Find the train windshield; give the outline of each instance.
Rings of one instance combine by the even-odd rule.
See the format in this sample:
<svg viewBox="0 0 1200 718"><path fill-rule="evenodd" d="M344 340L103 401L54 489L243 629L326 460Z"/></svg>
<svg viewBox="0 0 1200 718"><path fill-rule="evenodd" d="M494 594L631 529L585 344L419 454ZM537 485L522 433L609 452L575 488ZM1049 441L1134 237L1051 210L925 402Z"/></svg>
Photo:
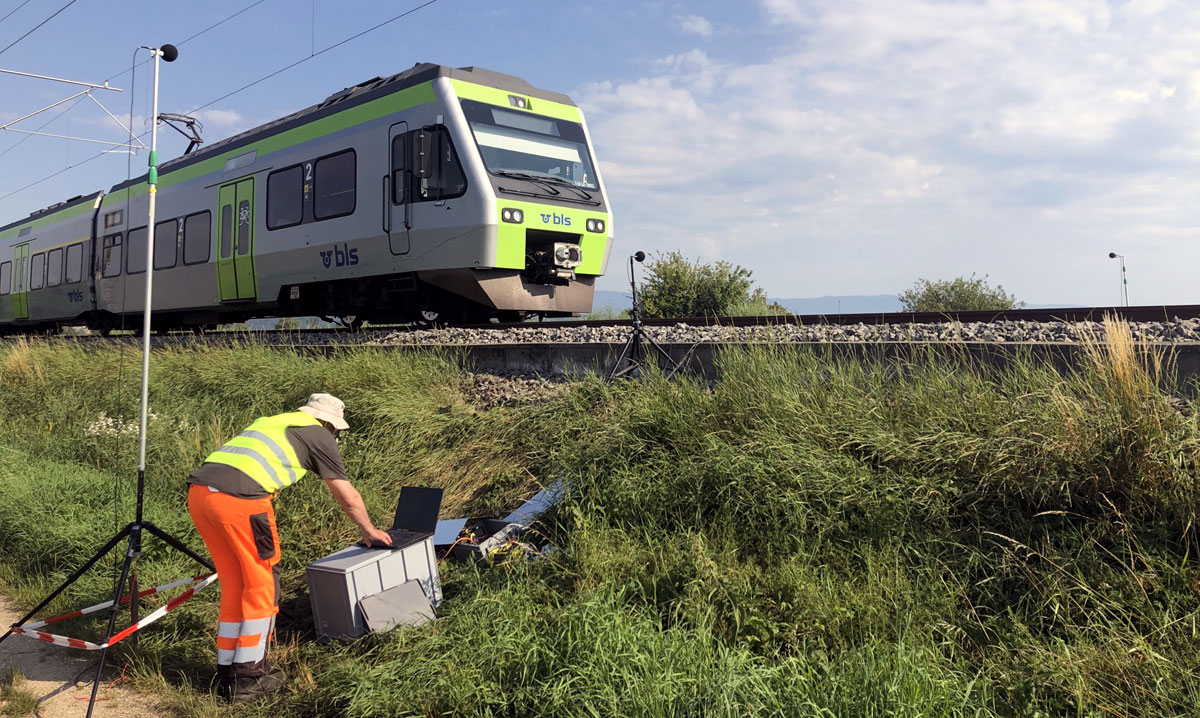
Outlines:
<svg viewBox="0 0 1200 718"><path fill-rule="evenodd" d="M526 175L534 179L558 180L582 189L598 189L596 178L582 126L578 123L506 109L470 100L463 100L463 107L487 169L494 174L520 177Z"/></svg>

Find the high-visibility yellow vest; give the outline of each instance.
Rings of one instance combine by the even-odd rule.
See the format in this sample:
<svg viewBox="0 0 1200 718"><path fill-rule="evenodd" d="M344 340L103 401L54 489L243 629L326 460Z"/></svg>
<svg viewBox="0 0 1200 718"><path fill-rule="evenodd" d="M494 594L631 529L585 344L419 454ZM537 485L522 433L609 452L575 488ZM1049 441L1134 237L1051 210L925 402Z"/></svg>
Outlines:
<svg viewBox="0 0 1200 718"><path fill-rule="evenodd" d="M238 435L234 437L206 458L206 462L228 465L243 472L270 493L295 483L307 472L285 434L289 427L321 425L319 421L304 412L291 412L258 419Z"/></svg>

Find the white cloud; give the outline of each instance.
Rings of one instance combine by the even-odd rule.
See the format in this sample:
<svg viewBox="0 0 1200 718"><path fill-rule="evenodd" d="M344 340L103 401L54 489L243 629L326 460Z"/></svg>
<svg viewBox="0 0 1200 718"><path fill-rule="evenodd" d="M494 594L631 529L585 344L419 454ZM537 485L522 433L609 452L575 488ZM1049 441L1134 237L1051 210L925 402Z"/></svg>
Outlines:
<svg viewBox="0 0 1200 718"><path fill-rule="evenodd" d="M678 19L678 27L683 34L696 35L704 38L708 38L713 35L714 29L713 23L703 16L689 14Z"/></svg>
<svg viewBox="0 0 1200 718"><path fill-rule="evenodd" d="M214 108L200 111L196 116L204 127L202 135L208 143L231 136L251 128L258 123L245 117L239 112L229 109Z"/></svg>
<svg viewBox="0 0 1200 718"><path fill-rule="evenodd" d="M1105 271L1099 247L1121 244L1132 258L1145 237L1142 262L1162 272L1163 301L1195 301L1184 267L1200 265L1200 243L1186 234L1200 223L1194 200L1200 185L1200 7L1180 0L1140 0L1119 5L1099 0L758 0L765 57L753 65L698 50L663 57L640 77L586 86L577 97L587 113L623 233L651 247L743 262L777 296L899 290L918 277L986 273L1031 301L1087 300L1096 283L1086 272ZM1111 208L1148 208L1141 214L1111 213Z"/></svg>

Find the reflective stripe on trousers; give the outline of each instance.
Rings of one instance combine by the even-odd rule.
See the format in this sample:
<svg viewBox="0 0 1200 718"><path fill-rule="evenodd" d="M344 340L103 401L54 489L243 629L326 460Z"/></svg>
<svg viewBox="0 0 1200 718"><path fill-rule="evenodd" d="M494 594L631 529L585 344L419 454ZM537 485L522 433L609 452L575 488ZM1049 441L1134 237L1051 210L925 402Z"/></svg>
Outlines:
<svg viewBox="0 0 1200 718"><path fill-rule="evenodd" d="M274 622L274 617L246 620L241 623L236 650L231 663L237 664L258 663L265 659L268 641Z"/></svg>
<svg viewBox="0 0 1200 718"><path fill-rule="evenodd" d="M218 625L217 643L217 665L231 665L234 661L235 652L241 628L241 622L220 621Z"/></svg>

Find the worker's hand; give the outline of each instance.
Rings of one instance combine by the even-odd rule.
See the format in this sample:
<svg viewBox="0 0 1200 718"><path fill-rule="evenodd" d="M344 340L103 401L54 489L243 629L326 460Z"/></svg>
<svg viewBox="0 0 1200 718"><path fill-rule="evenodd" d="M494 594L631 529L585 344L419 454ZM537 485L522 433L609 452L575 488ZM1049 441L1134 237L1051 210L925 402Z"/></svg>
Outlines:
<svg viewBox="0 0 1200 718"><path fill-rule="evenodd" d="M362 529L362 537L365 544L369 546L376 542L388 546L392 546L392 541L389 535L385 532L372 527L367 529Z"/></svg>

